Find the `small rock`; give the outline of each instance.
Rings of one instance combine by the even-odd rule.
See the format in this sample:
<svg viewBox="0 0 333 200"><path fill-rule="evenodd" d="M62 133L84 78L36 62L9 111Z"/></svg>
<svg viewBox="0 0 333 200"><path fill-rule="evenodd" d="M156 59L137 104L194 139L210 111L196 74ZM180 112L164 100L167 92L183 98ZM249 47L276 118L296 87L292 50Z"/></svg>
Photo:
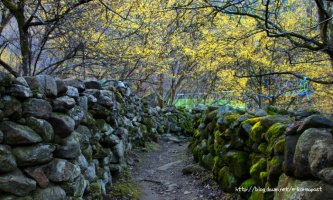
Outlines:
<svg viewBox="0 0 333 200"><path fill-rule="evenodd" d="M83 81L79 79L67 79L63 80L67 86L71 86L76 88L79 92L83 92L86 88L85 89L85 85Z"/></svg>
<svg viewBox="0 0 333 200"><path fill-rule="evenodd" d="M67 137L74 131L75 125L75 121L70 117L66 115L60 113L56 113L54 112L50 115L49 119L49 123L50 122L54 129L55 134L56 134L63 138Z"/></svg>
<svg viewBox="0 0 333 200"><path fill-rule="evenodd" d="M63 97L59 97L54 100L53 100L52 104L53 102L53 107L54 111L56 111L65 112L74 107L76 103L74 99L68 96L61 96Z"/></svg>
<svg viewBox="0 0 333 200"><path fill-rule="evenodd" d="M37 182L38 186L42 188L46 188L49 184L49 180L45 174L43 168L44 167L33 167L29 168L26 168L24 171Z"/></svg>
<svg viewBox="0 0 333 200"><path fill-rule="evenodd" d="M79 92L77 88L70 86L68 86L67 89L66 95L75 99L78 99L79 97Z"/></svg>

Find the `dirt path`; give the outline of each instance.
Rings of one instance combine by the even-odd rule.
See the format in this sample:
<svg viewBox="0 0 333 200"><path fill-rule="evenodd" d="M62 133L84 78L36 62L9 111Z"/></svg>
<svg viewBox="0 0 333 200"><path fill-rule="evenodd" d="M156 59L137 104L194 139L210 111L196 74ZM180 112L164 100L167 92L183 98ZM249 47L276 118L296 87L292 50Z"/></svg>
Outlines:
<svg viewBox="0 0 333 200"><path fill-rule="evenodd" d="M184 167L192 163L192 156L187 151L187 147L188 143L185 138L180 139L173 136L171 136L160 139L158 144L155 144L155 150L144 153L139 153L139 158L140 162L131 170L132 172L133 178L140 186L142 193L140 200L181 200L220 199L216 193L209 188L209 184L204 185L201 179L192 175L183 175L182 170Z"/></svg>

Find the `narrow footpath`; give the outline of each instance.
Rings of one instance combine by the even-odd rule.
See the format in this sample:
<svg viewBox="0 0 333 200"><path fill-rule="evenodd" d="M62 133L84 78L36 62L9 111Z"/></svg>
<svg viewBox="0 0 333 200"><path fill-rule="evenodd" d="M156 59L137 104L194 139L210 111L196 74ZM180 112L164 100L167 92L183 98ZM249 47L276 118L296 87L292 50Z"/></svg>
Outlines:
<svg viewBox="0 0 333 200"><path fill-rule="evenodd" d="M150 150L146 152L140 152L138 156L139 161L131 170L134 181L137 182L141 189L141 193L140 200L194 200L223 199L222 194L218 189L214 189L210 186L212 181L209 176L208 173L194 174L183 175L182 170L188 165L193 163L191 154L187 151L188 142L186 138L179 138L171 135L167 135L159 140L158 144L154 143ZM207 174L206 177L202 174Z"/></svg>

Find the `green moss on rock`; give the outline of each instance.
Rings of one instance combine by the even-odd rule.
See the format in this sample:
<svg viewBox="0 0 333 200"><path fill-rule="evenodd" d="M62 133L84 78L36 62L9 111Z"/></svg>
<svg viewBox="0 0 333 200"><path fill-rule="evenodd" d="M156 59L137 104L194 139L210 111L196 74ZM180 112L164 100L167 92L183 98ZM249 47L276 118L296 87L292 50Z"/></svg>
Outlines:
<svg viewBox="0 0 333 200"><path fill-rule="evenodd" d="M265 142L263 143L261 143L258 147L259 152L265 154L267 149L268 144Z"/></svg>
<svg viewBox="0 0 333 200"><path fill-rule="evenodd" d="M286 138L281 138L275 142L274 145L274 153L277 154L282 154L284 153L285 139Z"/></svg>
<svg viewBox="0 0 333 200"><path fill-rule="evenodd" d="M259 143L262 141L262 136L265 131L265 129L261 124L261 122L257 122L251 129L250 132L250 136L249 134L250 139L254 142Z"/></svg>
<svg viewBox="0 0 333 200"><path fill-rule="evenodd" d="M256 118L251 118L246 120L241 123L242 125L245 124L253 125L260 121L261 117L254 117Z"/></svg>
<svg viewBox="0 0 333 200"><path fill-rule="evenodd" d="M230 151L224 156L226 157L228 161L227 161L230 168L230 170L233 174L235 176L239 178L246 176L247 176L250 168L250 162L249 155L247 152L237 151Z"/></svg>
<svg viewBox="0 0 333 200"><path fill-rule="evenodd" d="M229 171L229 167L226 166L221 169L220 170L218 174L218 181L223 191L230 192L234 192L234 190L237 185L237 180L235 176Z"/></svg>
<svg viewBox="0 0 333 200"><path fill-rule="evenodd" d="M273 142L273 141L284 133L287 127L287 125L280 123L276 123L270 127L267 131L264 136L265 136L266 141L270 143L271 145Z"/></svg>
<svg viewBox="0 0 333 200"><path fill-rule="evenodd" d="M260 173L266 171L267 169L267 163L266 159L263 158L258 161L258 162L251 166L250 171L250 173L254 180L256 180L258 184L262 184L260 182Z"/></svg>

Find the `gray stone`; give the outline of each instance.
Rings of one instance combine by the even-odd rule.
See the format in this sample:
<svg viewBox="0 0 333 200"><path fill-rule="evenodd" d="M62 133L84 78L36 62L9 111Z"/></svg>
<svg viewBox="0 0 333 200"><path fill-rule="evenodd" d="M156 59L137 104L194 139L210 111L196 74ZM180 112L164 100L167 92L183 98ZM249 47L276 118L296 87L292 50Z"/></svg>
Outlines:
<svg viewBox="0 0 333 200"><path fill-rule="evenodd" d="M80 106L76 106L74 107L67 112L68 116L69 115L73 120L74 118L75 124L77 127L85 117L86 114L85 113Z"/></svg>
<svg viewBox="0 0 333 200"><path fill-rule="evenodd" d="M62 158L70 159L74 159L78 157L81 153L80 143L79 138L76 132L73 132L72 134L67 137L60 140L59 145L58 145L56 150L54 153L55 156Z"/></svg>
<svg viewBox="0 0 333 200"><path fill-rule="evenodd" d="M84 81L85 87L87 89L96 89L101 90L102 88L101 84L100 83L100 82L93 80L86 80L88 81Z"/></svg>
<svg viewBox="0 0 333 200"><path fill-rule="evenodd" d="M33 96L33 94L30 88L29 87L25 87L25 86L13 84L10 88L9 91L11 95L19 98L29 98Z"/></svg>
<svg viewBox="0 0 333 200"><path fill-rule="evenodd" d="M6 87L6 86L10 86L11 85L13 80L12 80L11 76L7 73L0 71L0 85Z"/></svg>
<svg viewBox="0 0 333 200"><path fill-rule="evenodd" d="M280 176L279 181L277 188L292 188L291 190L279 191L274 193L274 200L280 200L284 199L289 200L317 200L328 199L326 200L332 199L333 190L333 186L328 184L326 184L321 181L303 180L305 181L295 179L291 177L289 177L284 174Z"/></svg>
<svg viewBox="0 0 333 200"><path fill-rule="evenodd" d="M49 184L49 180L44 171L44 166L40 166L36 167L29 167L24 169L25 173L36 181L39 187L44 188L48 187Z"/></svg>
<svg viewBox="0 0 333 200"><path fill-rule="evenodd" d="M88 97L86 96L80 96L78 102L78 103L85 115L88 113Z"/></svg>
<svg viewBox="0 0 333 200"><path fill-rule="evenodd" d="M85 85L83 81L79 79L67 79L63 80L67 86L71 86L77 88L79 92L83 92L86 88L85 89Z"/></svg>
<svg viewBox="0 0 333 200"><path fill-rule="evenodd" d="M255 111L254 114L255 116L260 117L268 115L267 114L267 112L265 110L259 109Z"/></svg>
<svg viewBox="0 0 333 200"><path fill-rule="evenodd" d="M97 98L97 102L101 105L109 108L114 108L116 104L116 101L115 96L113 92L108 90L100 90L100 94Z"/></svg>
<svg viewBox="0 0 333 200"><path fill-rule="evenodd" d="M8 172L15 171L17 164L14 156L11 151L11 148L9 146L5 145L0 145L0 172Z"/></svg>
<svg viewBox="0 0 333 200"><path fill-rule="evenodd" d="M41 136L44 142L53 142L54 138L54 132L53 128L51 124L45 120L41 119L38 119L34 117L30 117L26 119L26 125L30 127L33 130L39 135Z"/></svg>
<svg viewBox="0 0 333 200"><path fill-rule="evenodd" d="M52 105L53 103L53 110L56 111L65 112L72 108L76 105L75 99L72 98L68 96L61 96L63 97L59 97L54 100L53 99Z"/></svg>
<svg viewBox="0 0 333 200"><path fill-rule="evenodd" d="M284 155L284 172L289 176L294 176L294 169L293 160L296 147L300 135L299 134L297 135L287 135L285 138Z"/></svg>
<svg viewBox="0 0 333 200"><path fill-rule="evenodd" d="M27 82L24 77L17 77L13 82L13 84L19 85L27 87L29 87L28 83Z"/></svg>
<svg viewBox="0 0 333 200"><path fill-rule="evenodd" d="M61 187L65 190L66 194L66 195L76 197L80 197L82 198L84 193L86 190L89 183L84 177L83 175L79 175L73 182L65 182L61 184Z"/></svg>
<svg viewBox="0 0 333 200"><path fill-rule="evenodd" d="M51 161L53 157L53 151L55 150L55 146L47 144L36 144L38 145L22 147L17 147L13 149L13 153L16 157L18 166L29 166L33 165L42 164Z"/></svg>
<svg viewBox="0 0 333 200"><path fill-rule="evenodd" d="M36 182L32 179L25 177L21 171L20 170L16 170L16 171L0 175L0 191L7 192L13 194L17 196L25 196L29 194L32 191L36 189Z"/></svg>
<svg viewBox="0 0 333 200"><path fill-rule="evenodd" d="M296 147L293 162L295 169L294 174L296 178L309 178L313 177L311 171L309 163L309 160L308 156L312 146L315 142L317 140L332 140L332 136L329 129L320 129L310 128L303 132L303 133L299 138Z"/></svg>
<svg viewBox="0 0 333 200"><path fill-rule="evenodd" d="M0 129L3 131L6 145L7 144L30 144L37 143L42 141L42 139L38 134L28 127L17 124L15 122L7 121L6 122L2 122L0 125Z"/></svg>
<svg viewBox="0 0 333 200"><path fill-rule="evenodd" d="M114 152L117 157L118 155L118 157L120 161L121 162L125 160L125 149L124 144L122 140L120 140L120 141L114 148L115 151Z"/></svg>
<svg viewBox="0 0 333 200"><path fill-rule="evenodd" d="M20 101L18 100L14 97L8 96L3 96L0 101L0 107L3 111L3 114L8 117L14 120L19 120L22 116L22 107Z"/></svg>
<svg viewBox="0 0 333 200"><path fill-rule="evenodd" d="M88 167L89 166L87 161L84 155L81 154L81 155L76 158L75 163L75 164L79 166L81 170L82 171L86 170Z"/></svg>
<svg viewBox="0 0 333 200"><path fill-rule="evenodd" d="M306 129L311 128L332 128L333 126L333 121L323 116L319 115L312 115L308 117L307 117L300 126L297 130L298 133L301 133L305 131Z"/></svg>
<svg viewBox="0 0 333 200"><path fill-rule="evenodd" d="M44 169L44 171L48 178L52 181L57 183L60 182L68 181L72 181L77 177L78 177L81 172L80 169L80 167L71 163L66 160L60 159L53 159Z"/></svg>
<svg viewBox="0 0 333 200"><path fill-rule="evenodd" d="M57 89L57 85L55 80L53 77L45 75L38 75L34 77L25 77L25 79L29 85L29 86L34 93L39 93L48 97L56 97L58 93Z"/></svg>
<svg viewBox="0 0 333 200"><path fill-rule="evenodd" d="M50 115L49 120L50 124L52 125L55 133L56 134L63 138L67 137L74 131L75 125L75 121L70 117L66 115L60 113L56 113L54 112Z"/></svg>
<svg viewBox="0 0 333 200"><path fill-rule="evenodd" d="M77 88L71 86L67 86L67 90L66 95L75 99L78 99L79 97L79 92Z"/></svg>
<svg viewBox="0 0 333 200"><path fill-rule="evenodd" d="M4 135L2 131L0 129L0 144L4 142Z"/></svg>
<svg viewBox="0 0 333 200"><path fill-rule="evenodd" d="M50 187L43 189L37 189L33 194L33 199L36 200L66 200L66 194L64 190L61 187L57 186L50 186Z"/></svg>
<svg viewBox="0 0 333 200"><path fill-rule="evenodd" d="M97 178L96 174L96 170L95 163L91 162L88 167L84 172L84 174L83 172L85 178L90 182L92 182L96 180Z"/></svg>
<svg viewBox="0 0 333 200"><path fill-rule="evenodd" d="M30 98L23 103L23 115L29 117L27 116L31 116L39 118L48 118L52 111L52 107L50 103L47 101L42 99Z"/></svg>
<svg viewBox="0 0 333 200"><path fill-rule="evenodd" d="M56 83L58 92L58 95L65 94L67 91L67 87L63 80L58 78L55 78Z"/></svg>
<svg viewBox="0 0 333 200"><path fill-rule="evenodd" d="M333 184L333 140L317 140L311 148L311 149L309 153L309 162L312 174L316 177L321 179L330 184Z"/></svg>

